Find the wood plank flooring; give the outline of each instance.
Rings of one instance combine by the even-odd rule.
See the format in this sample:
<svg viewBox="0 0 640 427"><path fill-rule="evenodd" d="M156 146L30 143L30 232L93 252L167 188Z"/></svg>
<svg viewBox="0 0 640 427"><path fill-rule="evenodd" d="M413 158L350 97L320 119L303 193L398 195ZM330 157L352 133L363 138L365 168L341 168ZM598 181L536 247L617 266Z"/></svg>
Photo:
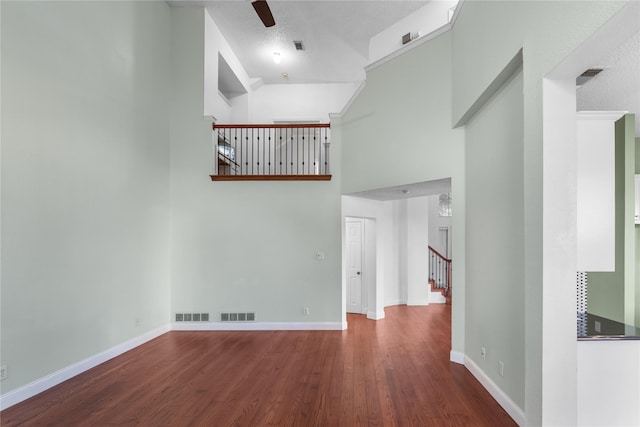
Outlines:
<svg viewBox="0 0 640 427"><path fill-rule="evenodd" d="M451 305L432 305L425 307L394 306L385 308L386 318L377 322L358 315L348 315L348 331L170 332L47 391L0 413L1 426L36 425L72 426L349 426L514 426L514 422L463 366L449 362Z"/></svg>

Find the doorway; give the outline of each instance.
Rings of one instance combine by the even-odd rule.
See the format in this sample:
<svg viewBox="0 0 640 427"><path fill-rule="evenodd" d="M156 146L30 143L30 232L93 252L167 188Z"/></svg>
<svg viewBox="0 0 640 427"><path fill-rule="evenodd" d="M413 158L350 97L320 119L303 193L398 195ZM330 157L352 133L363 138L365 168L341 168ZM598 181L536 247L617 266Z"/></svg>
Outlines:
<svg viewBox="0 0 640 427"><path fill-rule="evenodd" d="M345 223L346 247L346 271L347 293L346 312L361 314L366 313L366 307L362 304L365 299L366 289L363 285L363 277L364 239L364 219L360 218L348 218Z"/></svg>

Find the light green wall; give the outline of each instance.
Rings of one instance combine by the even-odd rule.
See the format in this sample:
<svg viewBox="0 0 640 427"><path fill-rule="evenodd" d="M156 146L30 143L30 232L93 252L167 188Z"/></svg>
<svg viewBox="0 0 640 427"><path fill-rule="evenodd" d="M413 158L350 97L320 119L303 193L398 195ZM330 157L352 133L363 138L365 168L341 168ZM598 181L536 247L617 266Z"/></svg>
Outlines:
<svg viewBox="0 0 640 427"><path fill-rule="evenodd" d="M575 353L575 325L565 322L575 311L575 304L568 301L562 312L548 306L543 314L543 287L549 295L556 283L543 283L543 244L543 171L542 80L566 56L612 16L625 3L610 1L558 1L550 2L528 1L479 1L467 0L463 4L453 30L453 122L455 123L480 100L485 101L491 94L486 93L492 83L521 47L523 51L523 121L524 133L523 144L524 264L524 296L525 334L524 349L520 349L525 358L525 405L523 409L529 425L554 425L575 424L575 410L571 409L575 400L576 391L573 381L566 381L563 370L575 371L575 367L543 359L543 352L549 359L552 355ZM497 296L492 306L495 311L506 313L511 302ZM481 314L474 316L467 310L467 324L480 321ZM493 254L486 252L479 261L492 258ZM489 165L485 173L493 176L493 170ZM500 243L509 246L511 238ZM470 209L466 215L474 217ZM499 341L504 338L497 336L493 338ZM469 355L473 349L465 349ZM543 335L543 324L547 329Z"/></svg>
<svg viewBox="0 0 640 427"><path fill-rule="evenodd" d="M615 272L588 272L588 312L600 316L624 323L635 323L635 228L634 224L635 198L635 185L634 181L635 171L635 124L634 115L627 114L615 123L615 253Z"/></svg>
<svg viewBox="0 0 640 427"><path fill-rule="evenodd" d="M635 225L635 238L636 245L635 254L636 256L635 263L635 326L640 328L640 225ZM640 175L640 137L635 138L635 173ZM640 115L640 112L636 113Z"/></svg>
<svg viewBox="0 0 640 427"><path fill-rule="evenodd" d="M523 144L523 116L522 71L520 70L466 125L466 207L471 214L467 216L466 309L467 313L465 349L468 356L520 407L524 407L525 339L524 275ZM504 377L499 374L499 360L504 363ZM486 360L481 357L481 347L486 348ZM496 310L496 302L500 302L500 307Z"/></svg>
<svg viewBox="0 0 640 427"><path fill-rule="evenodd" d="M163 2L2 2L2 192L1 360L8 367L9 377L2 382L2 394L166 324L169 312L169 141L168 137L169 37L169 7Z"/></svg>
<svg viewBox="0 0 640 427"><path fill-rule="evenodd" d="M453 270L453 299L458 303L453 305L454 318L452 326L452 348L460 353L464 352L464 186L464 154L463 147L464 129L451 130L451 54L451 33L446 33L368 72L366 86L342 117L340 129L343 161L342 178L342 194L403 184L427 181L451 177L454 215L452 228Z"/></svg>
<svg viewBox="0 0 640 427"><path fill-rule="evenodd" d="M255 312L257 322L341 322L341 246L339 172L339 147L334 141L331 148L334 179L329 182L211 182L209 177L213 169L211 150L211 123L202 120L203 90L203 8L174 8L172 12L172 51L179 55L173 62L172 77L171 168L171 300L172 312L209 312L217 320L222 311ZM320 251L325 253L325 261L316 261L315 254ZM303 307L310 307L310 315L303 316Z"/></svg>
<svg viewBox="0 0 640 427"><path fill-rule="evenodd" d="M456 214L453 227L454 291L452 349L475 356L477 350L464 347L474 341L463 325L484 324L487 313L476 312L465 304L464 289L474 281L461 265L480 265L494 261L501 252L497 248L521 247L518 264L510 274L520 277L520 283L508 290L523 299L514 301L498 293L489 303L493 318L509 319L514 305L523 309L523 316L506 337L490 329L484 333L498 352L506 351L516 368L524 367L525 377L509 376L506 362L504 379L496 378L494 364L485 371L523 408L529 425L552 425L575 424L576 381L566 381L562 371L567 369L575 373L575 324L558 324L557 319L575 318L575 302L567 304L561 313L550 308L543 314L542 304L543 298L543 282L543 222L542 79L563 59L615 13L625 2L603 1L599 2L479 1L468 0L463 3L452 31L413 49L394 60L369 71L365 88L345 114L342 123L343 164L342 191L346 193L451 176ZM460 142L465 130L451 131L451 126L492 96L492 83L521 49L523 61L522 88L523 98L521 118L523 133L520 159L511 158L521 167L521 195L516 200L519 211L514 215L522 221L521 235L504 235L487 251L474 253L474 259L465 259L467 225L473 224L475 211L465 207L465 201L476 201L482 194L469 194L465 184L465 175ZM546 325L554 325L566 339L556 339L557 331L547 330L547 343L565 343L555 348L548 344L545 354L574 352L573 366L559 365L543 361L543 320ZM488 163L483 172L487 182L511 178ZM492 283L476 281L472 294L491 293ZM512 341L514 331L522 331L524 338ZM569 398L569 406L560 403Z"/></svg>

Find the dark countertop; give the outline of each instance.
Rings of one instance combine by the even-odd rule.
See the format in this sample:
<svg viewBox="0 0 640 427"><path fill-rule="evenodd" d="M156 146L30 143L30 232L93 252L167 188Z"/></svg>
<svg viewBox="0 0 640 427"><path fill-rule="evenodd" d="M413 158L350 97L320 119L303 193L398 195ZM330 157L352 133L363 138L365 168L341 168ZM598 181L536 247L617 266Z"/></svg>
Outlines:
<svg viewBox="0 0 640 427"><path fill-rule="evenodd" d="M577 336L578 340L603 340L607 339L628 340L640 340L640 328L588 313L577 313Z"/></svg>

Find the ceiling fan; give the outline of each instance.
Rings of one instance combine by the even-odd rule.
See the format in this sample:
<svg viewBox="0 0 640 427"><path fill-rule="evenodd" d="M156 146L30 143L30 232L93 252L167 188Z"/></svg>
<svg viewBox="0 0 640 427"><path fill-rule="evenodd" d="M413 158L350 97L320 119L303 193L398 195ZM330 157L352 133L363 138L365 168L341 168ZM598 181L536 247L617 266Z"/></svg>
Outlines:
<svg viewBox="0 0 640 427"><path fill-rule="evenodd" d="M275 21L266 0L256 0L251 2L258 16L266 27L271 27L275 25Z"/></svg>

